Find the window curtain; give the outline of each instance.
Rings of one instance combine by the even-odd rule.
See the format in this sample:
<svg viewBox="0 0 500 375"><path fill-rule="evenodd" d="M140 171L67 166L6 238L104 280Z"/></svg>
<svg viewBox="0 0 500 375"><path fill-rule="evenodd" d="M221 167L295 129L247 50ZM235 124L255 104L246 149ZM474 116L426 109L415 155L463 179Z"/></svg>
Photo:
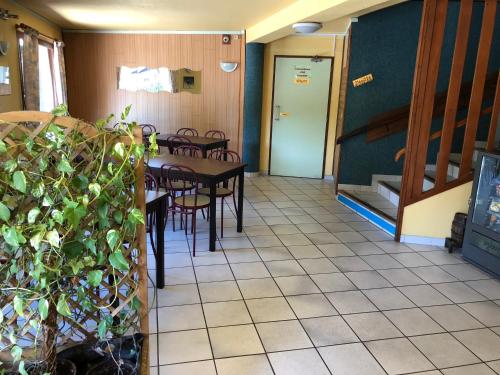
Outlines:
<svg viewBox="0 0 500 375"><path fill-rule="evenodd" d="M59 75L61 86L61 98L58 98L58 102L67 104L67 94L66 77L65 68L64 51L63 51L65 44L61 41L55 41L54 44L54 48L57 52L58 64L59 71L55 73Z"/></svg>
<svg viewBox="0 0 500 375"><path fill-rule="evenodd" d="M38 39L39 33L37 30L30 28L25 28L23 35L22 62L22 74L24 94L24 109L37 111L40 107L39 88L39 70Z"/></svg>

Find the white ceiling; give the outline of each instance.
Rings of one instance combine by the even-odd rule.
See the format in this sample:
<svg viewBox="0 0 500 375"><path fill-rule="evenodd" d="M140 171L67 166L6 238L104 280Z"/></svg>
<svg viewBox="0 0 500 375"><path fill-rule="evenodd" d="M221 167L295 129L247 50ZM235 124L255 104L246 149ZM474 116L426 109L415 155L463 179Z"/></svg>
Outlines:
<svg viewBox="0 0 500 375"><path fill-rule="evenodd" d="M242 30L259 22L285 7L296 2L296 0L16 0L21 4L66 29L135 30L208 31Z"/></svg>

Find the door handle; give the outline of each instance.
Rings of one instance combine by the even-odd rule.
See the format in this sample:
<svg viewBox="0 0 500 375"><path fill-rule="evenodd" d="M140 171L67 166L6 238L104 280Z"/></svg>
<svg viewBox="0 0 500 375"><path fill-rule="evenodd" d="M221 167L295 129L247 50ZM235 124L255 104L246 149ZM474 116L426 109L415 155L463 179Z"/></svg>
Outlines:
<svg viewBox="0 0 500 375"><path fill-rule="evenodd" d="M280 121L280 115L281 107L280 105L276 105L275 108L275 116L274 120L276 121Z"/></svg>

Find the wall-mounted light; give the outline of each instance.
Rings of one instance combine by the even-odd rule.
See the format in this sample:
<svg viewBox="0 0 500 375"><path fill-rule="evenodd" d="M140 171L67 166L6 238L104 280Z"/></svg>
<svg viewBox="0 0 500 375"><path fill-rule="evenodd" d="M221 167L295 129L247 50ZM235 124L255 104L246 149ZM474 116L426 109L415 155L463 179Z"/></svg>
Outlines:
<svg viewBox="0 0 500 375"><path fill-rule="evenodd" d="M6 41L0 41L0 55L6 55L9 48L9 43Z"/></svg>
<svg viewBox="0 0 500 375"><path fill-rule="evenodd" d="M229 62L221 61L220 64L221 69L225 72L228 73L233 72L237 69L238 65L238 63L236 62Z"/></svg>

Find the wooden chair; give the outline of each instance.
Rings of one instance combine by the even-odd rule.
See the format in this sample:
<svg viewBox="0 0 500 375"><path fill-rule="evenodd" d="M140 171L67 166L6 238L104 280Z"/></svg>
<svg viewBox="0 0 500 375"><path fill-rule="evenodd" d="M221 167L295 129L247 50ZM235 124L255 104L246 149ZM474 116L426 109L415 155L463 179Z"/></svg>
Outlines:
<svg viewBox="0 0 500 375"><path fill-rule="evenodd" d="M199 135L197 130L193 128L179 128L176 133L179 135L193 136L197 136Z"/></svg>
<svg viewBox="0 0 500 375"><path fill-rule="evenodd" d="M226 139L226 136L224 132L219 130L210 130L205 133L204 137L210 138L225 139Z"/></svg>
<svg viewBox="0 0 500 375"><path fill-rule="evenodd" d="M175 155L187 156L191 157L200 158L202 157L202 149L195 145L181 145L177 147L175 147L174 152Z"/></svg>
<svg viewBox="0 0 500 375"><path fill-rule="evenodd" d="M216 191L216 197L221 199L221 238L223 238L223 223L224 201L226 197L232 196L235 209L237 213L237 207L235 193L234 195L236 181L236 177L224 182L228 184L228 188L224 187L217 186ZM239 163L242 161L238 153L234 151L220 149L216 149L211 152L208 156L208 158L224 161ZM199 189L199 193L205 195L210 196L210 190L208 187Z"/></svg>
<svg viewBox="0 0 500 375"><path fill-rule="evenodd" d="M179 135L172 135L174 136L169 136L166 141L167 144L170 152L172 155L174 152L175 148L183 144L192 145L192 142L187 138L183 136Z"/></svg>
<svg viewBox="0 0 500 375"><path fill-rule="evenodd" d="M172 205L168 207L167 214L171 212L174 220L177 213L186 218L185 232L187 236L188 221L187 218L191 214L191 231L193 234L193 256L195 256L196 246L196 214L198 210L209 207L210 203L210 198L205 195L199 194L198 185L198 178L194 170L188 167L177 165L165 165L161 166L161 173L166 182L167 189L173 198Z"/></svg>

